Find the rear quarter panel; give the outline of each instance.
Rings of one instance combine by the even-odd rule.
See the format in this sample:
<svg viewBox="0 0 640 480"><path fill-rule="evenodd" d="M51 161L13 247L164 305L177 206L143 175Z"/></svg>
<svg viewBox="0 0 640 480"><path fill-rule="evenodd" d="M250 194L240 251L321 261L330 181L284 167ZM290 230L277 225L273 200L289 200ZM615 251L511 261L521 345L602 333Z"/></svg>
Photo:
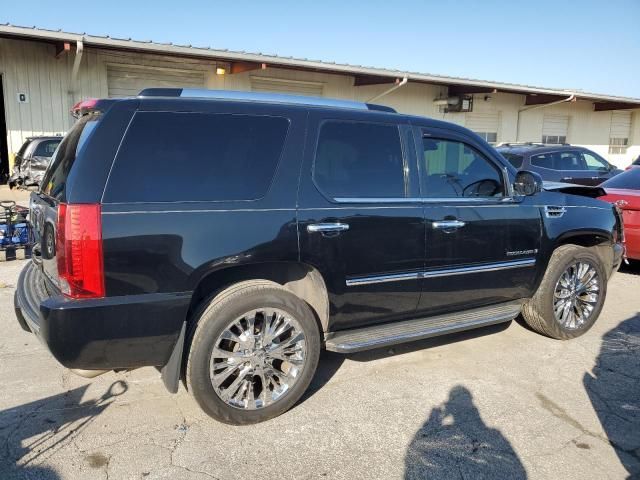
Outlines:
<svg viewBox="0 0 640 480"><path fill-rule="evenodd" d="M234 266L274 261L297 262L299 258L296 216L296 199L307 113L305 109L255 105L228 105L223 102L182 101L175 103L157 100L143 107L148 111L172 111L173 106L183 111L204 111L208 113L235 113L283 115L291 120L281 158L269 190L263 199L251 201L131 203L103 203L102 213L106 296L152 293L193 291L201 279L211 273ZM131 178L130 184L118 188L136 188L137 179ZM150 178L141 181L154 181L150 172Z"/></svg>

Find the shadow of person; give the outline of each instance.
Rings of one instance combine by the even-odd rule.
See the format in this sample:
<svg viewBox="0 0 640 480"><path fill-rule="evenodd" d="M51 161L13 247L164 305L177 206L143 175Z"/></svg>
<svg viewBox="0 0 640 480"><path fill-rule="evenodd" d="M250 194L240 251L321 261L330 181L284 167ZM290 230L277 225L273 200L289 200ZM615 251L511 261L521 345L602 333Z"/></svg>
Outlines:
<svg viewBox="0 0 640 480"><path fill-rule="evenodd" d="M1 480L32 478L44 480L57 480L59 477L55 471L39 464L70 442L113 402L113 398L127 392L128 386L125 381L115 381L103 395L96 399L81 401L89 385L87 385L59 394L15 407L0 411L0 476Z"/></svg>
<svg viewBox="0 0 640 480"><path fill-rule="evenodd" d="M583 383L610 443L616 452L621 462L632 478L640 478L640 313L633 317L622 322L603 336L601 348L592 372L584 375Z"/></svg>
<svg viewBox="0 0 640 480"><path fill-rule="evenodd" d="M449 398L443 405L433 408L426 423L417 431L406 453L405 460L405 479L445 479L462 478L485 479L524 479L528 476L518 456L509 443L499 430L487 427L484 423L474 403L471 392L463 386L456 386L450 391Z"/></svg>

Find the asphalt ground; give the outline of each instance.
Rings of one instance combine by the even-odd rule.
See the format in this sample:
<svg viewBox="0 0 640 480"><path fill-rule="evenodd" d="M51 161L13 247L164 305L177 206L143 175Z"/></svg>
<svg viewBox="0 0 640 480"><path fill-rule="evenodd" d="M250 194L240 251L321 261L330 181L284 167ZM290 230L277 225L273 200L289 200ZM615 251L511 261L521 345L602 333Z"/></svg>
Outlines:
<svg viewBox="0 0 640 480"><path fill-rule="evenodd" d="M34 336L21 330L15 318L12 301L15 284L25 261L9 261L0 266L0 479L241 479L363 479L465 479L492 478L575 479L640 478L640 268L626 268L612 279L604 309L594 328L581 338L564 343L531 332L519 321L465 333L347 356L325 353L311 388L300 403L281 417L253 426L237 427L220 424L204 415L182 386L177 395L167 393L154 367L123 373L108 373L92 380L75 376L59 365Z"/></svg>

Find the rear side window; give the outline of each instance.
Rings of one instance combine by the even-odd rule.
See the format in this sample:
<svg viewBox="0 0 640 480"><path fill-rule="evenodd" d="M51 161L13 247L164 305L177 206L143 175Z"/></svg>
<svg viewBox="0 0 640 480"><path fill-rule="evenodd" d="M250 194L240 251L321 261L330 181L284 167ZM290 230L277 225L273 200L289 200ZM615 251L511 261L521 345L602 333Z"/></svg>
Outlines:
<svg viewBox="0 0 640 480"><path fill-rule="evenodd" d="M321 127L316 151L313 174L314 181L320 190L331 198L396 198L405 196L405 180L403 159L398 126L363 122L325 121Z"/></svg>
<svg viewBox="0 0 640 480"><path fill-rule="evenodd" d="M531 165L542 168L550 169L554 169L554 164L552 155L553 154L550 153L546 154L532 155L530 161Z"/></svg>
<svg viewBox="0 0 640 480"><path fill-rule="evenodd" d="M41 189L44 193L62 201L66 199L66 180L76 159L78 153L85 143L88 137L99 122L100 115L86 115L80 118L61 142L56 152L55 157L46 172L43 180Z"/></svg>
<svg viewBox="0 0 640 480"><path fill-rule="evenodd" d="M274 176L283 148L289 124L288 119L281 117L221 114L160 112L137 112L126 134L112 170L104 200L108 202L154 202L255 200L265 196Z"/></svg>

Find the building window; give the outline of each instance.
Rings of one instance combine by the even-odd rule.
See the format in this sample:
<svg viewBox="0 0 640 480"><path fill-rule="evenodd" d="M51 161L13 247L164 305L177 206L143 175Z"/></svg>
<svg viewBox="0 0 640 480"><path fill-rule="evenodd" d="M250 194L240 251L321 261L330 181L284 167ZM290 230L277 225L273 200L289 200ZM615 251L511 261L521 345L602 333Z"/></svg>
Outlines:
<svg viewBox="0 0 640 480"><path fill-rule="evenodd" d="M465 119L464 126L483 138L488 143L493 144L497 143L498 133L500 130L501 119L500 121L500 112L470 113L465 113Z"/></svg>
<svg viewBox="0 0 640 480"><path fill-rule="evenodd" d="M628 142L628 138L610 138L608 154L624 154L627 152Z"/></svg>
<svg viewBox="0 0 640 480"><path fill-rule="evenodd" d="M497 141L497 132L474 132L482 138L488 143L494 145Z"/></svg>
<svg viewBox="0 0 640 480"><path fill-rule="evenodd" d="M542 135L542 143L547 144L565 144L566 142L566 136L564 135Z"/></svg>
<svg viewBox="0 0 640 480"><path fill-rule="evenodd" d="M542 138L542 142L546 144L563 144L567 142L567 138L569 123L569 116L565 115L545 114L543 118Z"/></svg>
<svg viewBox="0 0 640 480"><path fill-rule="evenodd" d="M608 153L613 155L626 154L631 132L632 117L630 111L613 111L611 115L611 120L609 148Z"/></svg>

